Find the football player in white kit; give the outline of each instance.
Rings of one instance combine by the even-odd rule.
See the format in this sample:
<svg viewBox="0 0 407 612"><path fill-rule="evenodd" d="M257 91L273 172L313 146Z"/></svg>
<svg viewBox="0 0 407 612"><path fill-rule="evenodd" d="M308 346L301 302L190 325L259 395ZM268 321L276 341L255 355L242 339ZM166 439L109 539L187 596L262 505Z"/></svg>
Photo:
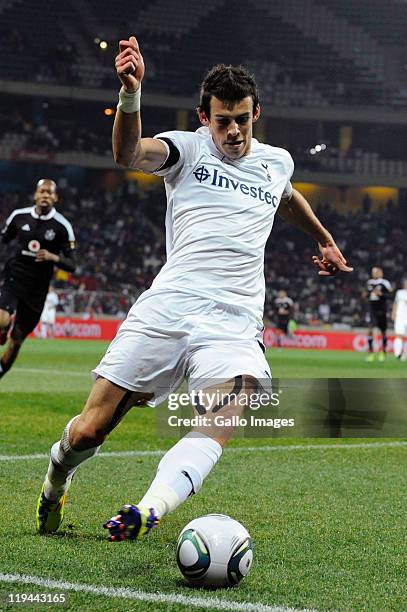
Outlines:
<svg viewBox="0 0 407 612"><path fill-rule="evenodd" d="M41 322L40 337L44 339L48 338L53 337L55 332L56 310L59 303L59 299L57 294L52 285L50 285L41 316Z"/></svg>
<svg viewBox="0 0 407 612"><path fill-rule="evenodd" d="M404 278L402 284L404 288L397 290L392 310L391 317L394 322L394 328L396 336L394 343L394 353L397 358L404 361L407 360L407 277Z"/></svg>
<svg viewBox="0 0 407 612"><path fill-rule="evenodd" d="M203 481L217 462L234 428L227 425L227 417L242 414L244 409L239 400L258 388L258 380L270 382L270 370L261 346L262 319L265 288L263 268L265 244L277 213L315 238L322 256L312 258L321 275L330 276L339 271L352 272L332 237L315 216L306 200L290 184L294 161L286 150L259 143L252 136L253 123L259 118L260 110L256 86L253 78L244 68L220 65L213 68L204 79L198 113L202 127L195 132L170 131L151 138L141 138L140 87L144 74L143 59L135 36L120 42L115 69L122 84L113 131L114 158L120 165L164 176L168 203L166 219L167 243L167 261L151 286L135 303L94 373L96 380L83 412L68 423L60 440L52 446L50 463L37 506L37 528L42 533L55 532L62 521L65 497L75 471L82 462L95 454L109 433L129 409L137 403L159 404L187 378L190 389L207 389L210 380L217 391L219 380L233 398L207 412L208 405L199 406L209 418L209 425L196 428L175 444L162 458L150 487L137 505L127 504L105 524L112 541L137 538L149 532L167 514L201 488ZM214 424L214 412L225 416L225 424Z"/></svg>

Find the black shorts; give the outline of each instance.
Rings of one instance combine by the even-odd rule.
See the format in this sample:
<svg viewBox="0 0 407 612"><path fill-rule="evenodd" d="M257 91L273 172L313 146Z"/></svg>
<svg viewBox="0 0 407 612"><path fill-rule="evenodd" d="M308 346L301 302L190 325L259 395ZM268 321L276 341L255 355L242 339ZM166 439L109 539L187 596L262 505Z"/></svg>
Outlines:
<svg viewBox="0 0 407 612"><path fill-rule="evenodd" d="M381 309L371 308L371 327L377 327L380 331L385 332L387 329L387 314L385 310Z"/></svg>
<svg viewBox="0 0 407 612"><path fill-rule="evenodd" d="M288 330L289 318L285 316L279 316L277 319L277 328L285 334L287 335L288 334Z"/></svg>
<svg viewBox="0 0 407 612"><path fill-rule="evenodd" d="M40 319L42 310L34 309L24 300L15 295L15 294L10 288L5 285L0 287L0 309L7 311L10 314L16 314L14 329L19 329L24 338L34 330ZM44 296L44 304L46 296Z"/></svg>

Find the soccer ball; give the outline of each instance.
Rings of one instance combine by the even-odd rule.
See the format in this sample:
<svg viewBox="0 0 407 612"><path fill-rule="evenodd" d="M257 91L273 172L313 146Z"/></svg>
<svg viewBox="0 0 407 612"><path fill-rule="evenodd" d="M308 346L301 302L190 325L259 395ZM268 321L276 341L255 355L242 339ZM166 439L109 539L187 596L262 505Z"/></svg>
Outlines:
<svg viewBox="0 0 407 612"><path fill-rule="evenodd" d="M252 540L247 530L237 521L228 516L220 514L209 514L193 520L184 527L178 539L177 550L177 563L182 574L192 585L201 586L221 587L237 585L250 571L253 559Z"/></svg>

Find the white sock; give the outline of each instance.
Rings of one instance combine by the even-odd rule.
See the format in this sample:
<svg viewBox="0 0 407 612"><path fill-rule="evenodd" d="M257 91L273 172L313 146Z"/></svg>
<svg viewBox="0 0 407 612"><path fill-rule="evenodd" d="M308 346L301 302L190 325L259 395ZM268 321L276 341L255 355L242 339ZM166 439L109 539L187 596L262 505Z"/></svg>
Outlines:
<svg viewBox="0 0 407 612"><path fill-rule="evenodd" d="M398 338L395 338L393 347L394 353L395 356L398 357L400 356L403 350L403 341L401 338L397 337Z"/></svg>
<svg viewBox="0 0 407 612"><path fill-rule="evenodd" d="M172 511L189 497L199 491L205 478L216 464L222 453L222 447L218 442L209 437L199 433L191 432L175 444L164 456L158 466L157 473L147 492L141 500L138 505L154 509L160 517Z"/></svg>
<svg viewBox="0 0 407 612"><path fill-rule="evenodd" d="M70 485L73 476L77 468L82 462L96 454L101 446L81 451L77 451L71 448L69 441L69 432L71 425L78 415L69 421L64 430L61 440L55 443L51 449L49 466L44 484L44 493L47 498L51 500L59 498L66 492Z"/></svg>

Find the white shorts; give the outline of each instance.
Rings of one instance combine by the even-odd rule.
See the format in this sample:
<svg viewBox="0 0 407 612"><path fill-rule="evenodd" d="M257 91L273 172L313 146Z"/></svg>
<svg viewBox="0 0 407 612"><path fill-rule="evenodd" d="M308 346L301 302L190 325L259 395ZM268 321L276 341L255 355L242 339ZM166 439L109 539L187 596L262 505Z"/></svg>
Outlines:
<svg viewBox="0 0 407 612"><path fill-rule="evenodd" d="M41 316L41 322L45 324L49 324L51 325L55 324L56 319L56 315L55 311L46 311L44 310Z"/></svg>
<svg viewBox="0 0 407 612"><path fill-rule="evenodd" d="M407 336L407 320L405 317L401 318L396 317L395 321L394 330L396 335Z"/></svg>
<svg viewBox="0 0 407 612"><path fill-rule="evenodd" d="M271 381L271 373L262 348L262 325L250 313L213 300L179 292L147 291L135 303L98 366L93 371L94 376L100 376L126 389L136 392L154 393L154 399L148 404L157 405L164 401L170 393L176 391L186 377L190 390L208 387L211 380L213 385L240 375L250 375L262 381Z"/></svg>

